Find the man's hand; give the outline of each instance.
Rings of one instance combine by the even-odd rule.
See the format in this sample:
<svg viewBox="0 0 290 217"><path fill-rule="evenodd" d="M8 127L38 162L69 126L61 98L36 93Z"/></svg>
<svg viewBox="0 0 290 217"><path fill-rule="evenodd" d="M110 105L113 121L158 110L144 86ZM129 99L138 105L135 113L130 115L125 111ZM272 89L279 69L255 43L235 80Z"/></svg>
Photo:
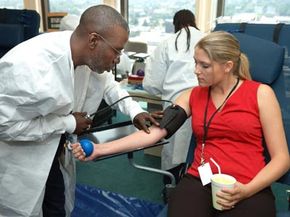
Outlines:
<svg viewBox="0 0 290 217"><path fill-rule="evenodd" d="M133 120L133 123L135 127L141 130L141 129L145 131L145 132L149 134L150 132L149 128L148 127L152 124L156 126L159 126L159 124L150 114L146 112L142 112L135 116Z"/></svg>
<svg viewBox="0 0 290 217"><path fill-rule="evenodd" d="M76 121L76 128L74 132L72 133L79 135L80 135L86 130L90 129L92 122L92 120L86 117L87 113L85 112L74 112L72 115L75 117Z"/></svg>
<svg viewBox="0 0 290 217"><path fill-rule="evenodd" d="M151 116L156 119L158 120L159 118L159 120L163 118L164 112L165 111L153 111L155 112L151 112Z"/></svg>

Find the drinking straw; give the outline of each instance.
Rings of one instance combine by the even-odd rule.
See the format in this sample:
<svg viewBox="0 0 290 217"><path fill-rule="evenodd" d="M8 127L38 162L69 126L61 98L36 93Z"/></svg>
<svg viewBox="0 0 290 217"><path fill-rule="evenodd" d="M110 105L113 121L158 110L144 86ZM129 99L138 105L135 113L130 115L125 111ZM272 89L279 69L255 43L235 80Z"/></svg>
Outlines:
<svg viewBox="0 0 290 217"><path fill-rule="evenodd" d="M210 159L215 165L218 169L218 173L221 174L221 170L220 167L213 158L210 158Z"/></svg>

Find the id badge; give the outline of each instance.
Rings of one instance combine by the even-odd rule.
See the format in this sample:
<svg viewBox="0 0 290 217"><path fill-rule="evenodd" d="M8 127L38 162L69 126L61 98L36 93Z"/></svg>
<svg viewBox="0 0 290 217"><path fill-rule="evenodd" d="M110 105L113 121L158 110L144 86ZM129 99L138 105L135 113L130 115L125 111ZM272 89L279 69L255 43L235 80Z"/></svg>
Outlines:
<svg viewBox="0 0 290 217"><path fill-rule="evenodd" d="M198 170L201 181L203 185L204 186L210 183L211 182L211 178L213 174L209 163L206 163L198 167Z"/></svg>

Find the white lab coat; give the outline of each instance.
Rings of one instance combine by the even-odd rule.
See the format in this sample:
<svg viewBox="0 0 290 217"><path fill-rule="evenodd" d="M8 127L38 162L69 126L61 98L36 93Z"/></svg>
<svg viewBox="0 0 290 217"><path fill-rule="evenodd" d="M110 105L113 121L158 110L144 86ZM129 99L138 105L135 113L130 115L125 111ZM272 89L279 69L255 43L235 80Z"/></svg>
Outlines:
<svg viewBox="0 0 290 217"><path fill-rule="evenodd" d="M39 35L19 45L13 49L0 60L0 149L0 216L11 217L42 217L41 209L46 180L59 143L61 134L65 132L73 133L76 125L74 117L69 113L75 109L82 109L77 111L85 111L92 112L96 110L108 84L105 80L94 83L94 79L88 79L85 84L74 77L75 73L71 56L70 43L71 31L64 31ZM66 187L66 204L67 216L70 216L70 212L73 208L75 180L75 169L73 157L67 152L66 157L62 156L61 167ZM134 101L129 109L138 108L129 115L132 117L141 110ZM106 95L109 100L114 100L122 90ZM87 73L91 77L106 77L110 79L108 74L98 76L94 73ZM74 99L83 100L88 100L74 104ZM81 86L89 88L82 92ZM125 113L129 113L127 109L121 108ZM80 85L74 86L75 82ZM120 106L124 105L124 101Z"/></svg>
<svg viewBox="0 0 290 217"><path fill-rule="evenodd" d="M74 69L71 56L70 45L70 39L71 33L67 32L57 33L42 34L23 43L14 48L0 60L0 145L1 149L0 154L0 216L10 217L21 216L41 216L41 203L45 187L46 180L60 139L60 135L66 131L73 132L76 124L73 116L68 114L73 110Z"/></svg>
<svg viewBox="0 0 290 217"><path fill-rule="evenodd" d="M162 99L174 101L182 91L192 87L198 85L197 79L194 73L194 62L193 57L195 44L205 35L198 30L192 27L189 27L191 35L190 47L188 52L186 52L186 31L182 28L178 41L178 52L175 48L175 40L178 33L174 34L169 38L161 43L154 51L152 55L146 60L145 75L143 82L144 89L151 94L160 95ZM169 139L169 143L163 147L161 157L162 161L161 162L162 169L168 170L184 162L185 162L189 145L192 132L191 125L191 119L188 119L176 133ZM168 107L168 103L164 104L164 108Z"/></svg>
<svg viewBox="0 0 290 217"><path fill-rule="evenodd" d="M75 74L75 102L74 111L85 111L89 114L95 113L100 104L102 99L105 99L108 105L113 103L123 97L128 95L127 91L121 88L119 83L115 81L112 73L106 72L102 74L98 74L92 71L86 66L77 67ZM132 100L132 98L127 98L121 101L116 105L119 110L126 115L130 116L131 120L138 114L144 111L137 102Z"/></svg>

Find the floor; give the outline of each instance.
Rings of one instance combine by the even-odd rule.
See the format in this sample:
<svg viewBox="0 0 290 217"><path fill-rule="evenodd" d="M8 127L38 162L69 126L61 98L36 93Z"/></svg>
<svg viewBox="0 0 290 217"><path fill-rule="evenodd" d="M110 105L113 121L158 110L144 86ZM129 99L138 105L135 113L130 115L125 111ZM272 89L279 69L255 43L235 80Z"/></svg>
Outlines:
<svg viewBox="0 0 290 217"><path fill-rule="evenodd" d="M157 203L163 203L162 193L163 187L162 179L162 175L140 170L133 167L129 162L127 155L122 155L120 156L95 162L77 163L77 183L84 184L98 187L99 188L122 194L126 196L132 196L149 201ZM134 162L142 165L156 168L160 168L160 159L161 158L145 154L142 150L134 153Z"/></svg>

